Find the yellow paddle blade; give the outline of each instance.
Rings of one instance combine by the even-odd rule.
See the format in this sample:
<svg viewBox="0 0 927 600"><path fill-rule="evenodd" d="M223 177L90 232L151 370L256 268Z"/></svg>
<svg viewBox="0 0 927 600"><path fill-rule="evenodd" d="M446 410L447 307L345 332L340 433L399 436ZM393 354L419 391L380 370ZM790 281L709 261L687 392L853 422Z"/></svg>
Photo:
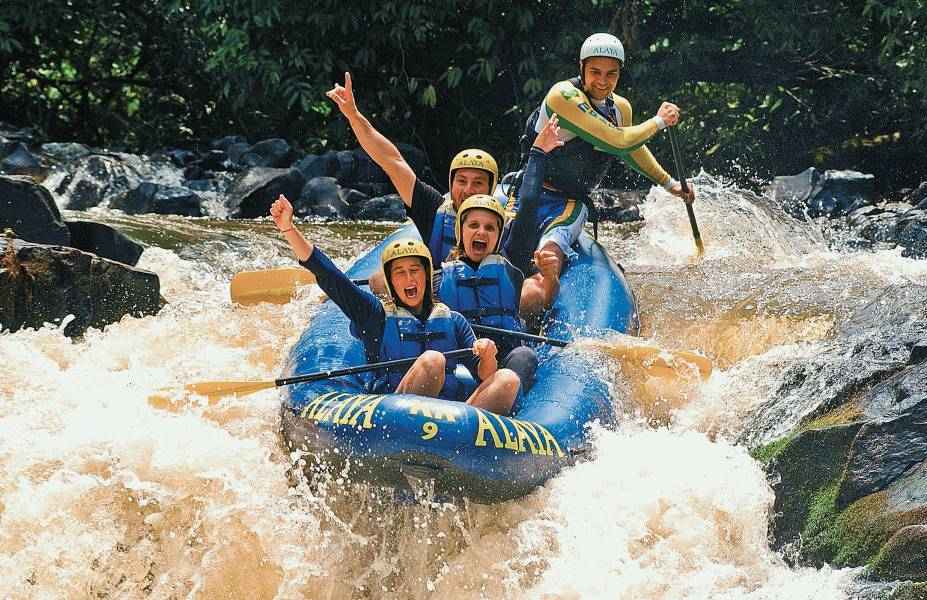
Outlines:
<svg viewBox="0 0 927 600"><path fill-rule="evenodd" d="M700 258L705 255L705 250L704 245L700 237L695 240L697 253L696 254L697 257Z"/></svg>
<svg viewBox="0 0 927 600"><path fill-rule="evenodd" d="M589 347L609 355L619 360L629 360L644 367L652 375L664 377L668 375L680 376L680 370L697 368L701 378L705 379L709 377L713 369L712 361L706 356L692 352L680 351L669 351L652 345L646 344L629 336L627 340L615 337L604 340L600 339L586 339L579 342L584 346Z"/></svg>
<svg viewBox="0 0 927 600"><path fill-rule="evenodd" d="M230 285L230 295L233 302L246 306L264 302L279 304L287 304L295 293L297 287L316 283L316 278L310 271L300 268L284 268L279 269L239 272L232 277Z"/></svg>
<svg viewBox="0 0 927 600"><path fill-rule="evenodd" d="M238 397L247 395L265 389L275 387L275 381L219 381L215 382L206 382L187 384L184 388L188 394L195 394L207 397L210 406L215 404L221 399L228 396ZM186 405L187 398L177 399L172 397L170 390L161 390L164 394L149 395L148 404L155 408L176 412Z"/></svg>
<svg viewBox="0 0 927 600"><path fill-rule="evenodd" d="M228 381L206 382L187 384L184 388L189 392L208 397L211 405L224 397L231 396L238 397L247 395L258 391L275 387L275 382L272 380L268 381Z"/></svg>

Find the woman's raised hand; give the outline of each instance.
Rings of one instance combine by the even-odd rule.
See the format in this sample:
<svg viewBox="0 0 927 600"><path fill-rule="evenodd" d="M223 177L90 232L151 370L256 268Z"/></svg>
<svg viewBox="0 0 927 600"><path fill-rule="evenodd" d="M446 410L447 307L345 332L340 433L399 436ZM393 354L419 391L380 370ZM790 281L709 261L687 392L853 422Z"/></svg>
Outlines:
<svg viewBox="0 0 927 600"><path fill-rule="evenodd" d="M293 221L293 207L284 194L280 194L270 207L270 214L278 228L282 231L294 228Z"/></svg>

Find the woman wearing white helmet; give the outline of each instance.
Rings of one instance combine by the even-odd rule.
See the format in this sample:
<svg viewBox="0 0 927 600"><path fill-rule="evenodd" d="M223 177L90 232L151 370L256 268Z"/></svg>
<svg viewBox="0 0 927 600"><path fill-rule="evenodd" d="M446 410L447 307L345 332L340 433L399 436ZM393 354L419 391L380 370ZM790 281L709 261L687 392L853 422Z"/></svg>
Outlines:
<svg viewBox="0 0 927 600"><path fill-rule="evenodd" d="M404 393L462 401L501 414L508 413L518 393L520 379L512 370L498 368L495 343L489 339L477 339L465 317L434 299L430 251L421 241L409 238L396 239L388 244L381 257L391 301L383 302L371 293L357 286L319 249L296 229L292 221L293 207L284 195L280 195L270 209L270 214L303 266L313 272L319 285L351 321L351 333L363 343L366 359L370 363L406 358L419 357L407 370L377 372L368 383L370 393ZM467 399L461 382L455 376L456 361L445 358L442 352L472 347L474 356L460 361L481 384Z"/></svg>
<svg viewBox="0 0 927 600"><path fill-rule="evenodd" d="M590 190L599 185L612 161L616 156L633 169L687 202L694 201L694 191L690 185L688 195L683 192L681 186L659 164L644 144L663 128L677 124L680 112L676 105L664 101L655 116L637 125L632 125L632 110L628 100L614 93L625 59L624 47L614 35L598 32L586 38L580 50L579 77L557 83L550 90L541 106L532 113L527 122L523 144L541 130L554 112L559 116L564 147L551 152L546 171L538 225L542 232L540 247L555 252L561 269L565 261L576 256L571 246L576 240L586 220L589 208L595 209L589 197Z"/></svg>

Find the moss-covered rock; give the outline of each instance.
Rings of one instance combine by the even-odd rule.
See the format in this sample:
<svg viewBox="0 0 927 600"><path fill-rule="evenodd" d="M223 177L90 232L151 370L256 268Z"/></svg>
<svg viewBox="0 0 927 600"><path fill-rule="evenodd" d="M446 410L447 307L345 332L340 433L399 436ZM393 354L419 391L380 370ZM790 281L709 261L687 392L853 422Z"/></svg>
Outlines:
<svg viewBox="0 0 927 600"><path fill-rule="evenodd" d="M872 574L874 578L884 580L906 579L918 581L927 581L927 524L918 524L904 527L897 531L884 545L873 561Z"/></svg>
<svg viewBox="0 0 927 600"><path fill-rule="evenodd" d="M790 547L798 550L792 554L799 562L819 566L825 563L840 567L869 565L872 578L884 581L910 579L916 582L927 581L927 409L927 363L912 360L912 364L836 409L804 421L791 433L776 442L754 449L753 456L765 461L776 496L772 532L777 548Z"/></svg>
<svg viewBox="0 0 927 600"><path fill-rule="evenodd" d="M776 494L772 532L777 547L796 542L803 531L814 507L821 502L821 495L831 493L826 491L830 487L836 488L844 469L849 448L862 423L851 423L801 431L791 437L770 460L768 467L775 475L772 487Z"/></svg>

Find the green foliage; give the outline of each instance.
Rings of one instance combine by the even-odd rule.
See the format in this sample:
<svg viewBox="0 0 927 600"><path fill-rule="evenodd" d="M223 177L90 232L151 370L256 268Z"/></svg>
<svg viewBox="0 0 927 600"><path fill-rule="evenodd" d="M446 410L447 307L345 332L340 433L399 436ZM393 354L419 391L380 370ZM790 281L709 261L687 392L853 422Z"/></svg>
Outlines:
<svg viewBox="0 0 927 600"><path fill-rule="evenodd" d="M50 138L151 148L166 145L193 145L228 133L242 133L252 140L281 136L305 151L356 145L343 120L323 94L349 70L353 74L360 109L390 138L423 146L438 171L461 146L485 146L512 169L524 120L553 82L576 74L578 46L589 33L611 29L624 39L628 57L617 91L633 102L637 122L655 113L662 99L673 99L686 112L680 137L687 142L687 165L739 178L796 172L809 166L855 168L874 172L883 184L914 183L926 177L924 143L927 132L927 44L924 39L924 0L811 0L741 0L735 3L695 0L682 4L660 0L582 0L567 6L551 0L462 0L453 3L400 0L157 0L139 3L92 0L5 0L0 6L0 119L42 127ZM665 149L655 143L656 155L669 167Z"/></svg>

